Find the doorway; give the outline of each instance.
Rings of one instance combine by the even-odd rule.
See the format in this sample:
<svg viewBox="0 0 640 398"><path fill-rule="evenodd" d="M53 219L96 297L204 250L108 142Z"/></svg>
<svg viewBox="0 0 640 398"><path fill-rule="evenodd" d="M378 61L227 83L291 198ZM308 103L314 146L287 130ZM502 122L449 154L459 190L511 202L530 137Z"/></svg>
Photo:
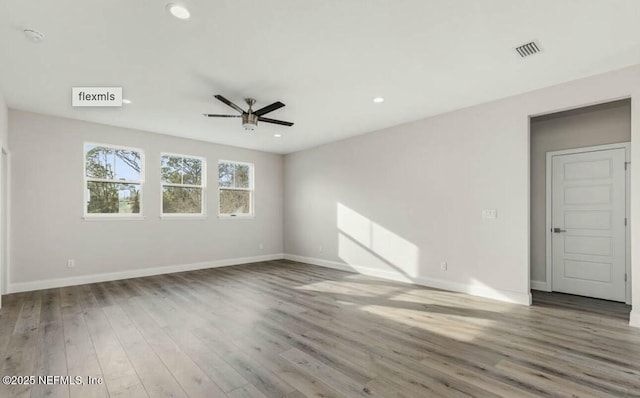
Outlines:
<svg viewBox="0 0 640 398"><path fill-rule="evenodd" d="M550 181L552 166L548 159L549 153L557 155L569 155L584 152L598 152L605 149L625 148L627 158L631 139L631 100L624 99L530 118L530 285L532 290L551 291L563 290L576 294L591 295L588 289L573 290L569 288L563 288L563 281L558 279L554 285L554 277L562 279L581 277L607 279L605 265L599 265L598 256L607 253L613 254L612 248L606 247L606 238L593 233L592 239L587 239L590 232L580 232L584 237L561 237L572 234L560 231L552 235L551 227L563 229L565 220L552 225L550 216L552 187ZM572 164L569 158L558 157L556 162L566 161L570 178L577 178L578 173L587 173L582 176L590 178L588 173L597 173L590 177L599 178L604 172L604 165L615 160ZM566 251L576 254L566 267L553 267L552 244L554 239L563 241L555 243L557 247L568 239ZM616 299L631 304L630 246L626 240L624 260L626 271L621 274L623 283L626 272L627 282L619 292L626 296L620 300L620 293ZM592 204L591 223L604 223L605 212L598 212L596 205ZM625 211L628 223L624 237L631 229L628 204L625 196ZM569 222L584 222L579 219L570 219L576 215L567 207ZM616 252L617 268L611 268L609 272L619 272L619 247ZM609 233L620 235L619 225L617 229ZM625 177L628 181L630 171L629 166ZM584 227L593 227L599 224L585 224ZM579 264L592 269L576 268ZM628 195L629 181L624 189ZM562 273L554 276L553 269ZM613 281L614 276L610 273L607 277ZM606 297L597 292L595 297ZM568 194L575 194L579 190L574 190ZM601 154L583 156L600 156ZM556 261L561 261L557 255Z"/></svg>
<svg viewBox="0 0 640 398"><path fill-rule="evenodd" d="M628 176L629 143L623 143L568 150L547 152L547 223L547 274L551 276L551 290L559 292L623 302L627 302L630 282L628 275L627 250L629 243L627 206L628 200Z"/></svg>

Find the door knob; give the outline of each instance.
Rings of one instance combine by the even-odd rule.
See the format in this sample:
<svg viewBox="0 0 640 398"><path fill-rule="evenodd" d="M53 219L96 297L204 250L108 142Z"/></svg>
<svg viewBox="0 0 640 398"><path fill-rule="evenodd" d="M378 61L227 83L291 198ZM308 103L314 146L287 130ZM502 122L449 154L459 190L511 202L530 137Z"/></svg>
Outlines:
<svg viewBox="0 0 640 398"><path fill-rule="evenodd" d="M556 227L551 230L555 233L562 233L567 231L565 229L561 229L561 228Z"/></svg>

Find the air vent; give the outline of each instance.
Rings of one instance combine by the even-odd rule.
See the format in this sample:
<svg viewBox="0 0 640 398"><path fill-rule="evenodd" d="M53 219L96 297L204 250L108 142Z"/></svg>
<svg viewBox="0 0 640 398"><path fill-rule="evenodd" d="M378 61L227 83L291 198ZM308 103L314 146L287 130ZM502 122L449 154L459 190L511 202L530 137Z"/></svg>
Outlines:
<svg viewBox="0 0 640 398"><path fill-rule="evenodd" d="M517 53L523 58L537 53L541 51L538 45L535 41L534 41L527 43L520 46L516 48Z"/></svg>

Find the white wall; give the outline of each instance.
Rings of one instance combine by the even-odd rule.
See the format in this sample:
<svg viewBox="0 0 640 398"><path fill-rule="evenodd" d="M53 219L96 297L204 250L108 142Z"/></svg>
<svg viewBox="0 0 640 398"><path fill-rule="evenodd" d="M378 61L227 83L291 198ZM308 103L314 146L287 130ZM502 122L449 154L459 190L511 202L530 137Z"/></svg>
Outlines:
<svg viewBox="0 0 640 398"><path fill-rule="evenodd" d="M6 249L3 244L7 229L7 217L4 211L5 208L3 203L4 197L2 190L0 190L0 294L6 293L6 271L3 259L5 259L5 253ZM8 151L8 108L2 93L0 93L0 150L4 149ZM3 167L1 153L0 156L0 182L2 179ZM0 298L0 307L1 305L1 296Z"/></svg>
<svg viewBox="0 0 640 398"><path fill-rule="evenodd" d="M13 291L113 278L115 272L126 276L143 275L158 267L193 264L197 267L224 264L249 257L271 255L277 258L282 251L282 164L283 156L138 131L19 111L9 110L9 134L11 142L12 180L11 200L12 206L10 283ZM145 219L141 221L86 221L82 218L84 190L83 181L83 141L131 146L144 149L146 179L142 202ZM160 220L160 155L162 151L202 156L207 158L207 207L209 215L205 220ZM217 162L220 158L255 163L255 219L217 219ZM76 266L72 270L66 267L67 259L75 259ZM258 249L262 242L264 249Z"/></svg>
<svg viewBox="0 0 640 398"><path fill-rule="evenodd" d="M524 303L529 302L529 117L633 96L632 154L634 175L640 175L640 65L425 119L285 156L285 251L293 258L329 265L345 264L362 272L401 279ZM640 244L633 247L634 286L640 287ZM632 208L640 208L640 184L633 183ZM482 220L482 209L497 209L497 220ZM640 211L633 214L633 233L640 231ZM640 290L634 294L634 308L640 308ZM440 270L440 261L448 261L448 271Z"/></svg>
<svg viewBox="0 0 640 398"><path fill-rule="evenodd" d="M531 280L546 283L546 153L550 151L617 143L630 141L631 125L631 106L630 101L624 100L576 110L531 119L531 145L530 149L531 159Z"/></svg>
<svg viewBox="0 0 640 398"><path fill-rule="evenodd" d="M3 96L0 92L0 145L7 148L8 140L8 110L7 105Z"/></svg>

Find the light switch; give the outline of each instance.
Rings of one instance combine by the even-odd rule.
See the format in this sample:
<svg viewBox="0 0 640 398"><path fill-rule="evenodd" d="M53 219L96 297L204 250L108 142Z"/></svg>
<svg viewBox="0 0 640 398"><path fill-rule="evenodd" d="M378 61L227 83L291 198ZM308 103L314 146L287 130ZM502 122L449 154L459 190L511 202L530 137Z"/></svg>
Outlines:
<svg viewBox="0 0 640 398"><path fill-rule="evenodd" d="M482 212L482 218L485 219L497 219L497 209L483 209Z"/></svg>

